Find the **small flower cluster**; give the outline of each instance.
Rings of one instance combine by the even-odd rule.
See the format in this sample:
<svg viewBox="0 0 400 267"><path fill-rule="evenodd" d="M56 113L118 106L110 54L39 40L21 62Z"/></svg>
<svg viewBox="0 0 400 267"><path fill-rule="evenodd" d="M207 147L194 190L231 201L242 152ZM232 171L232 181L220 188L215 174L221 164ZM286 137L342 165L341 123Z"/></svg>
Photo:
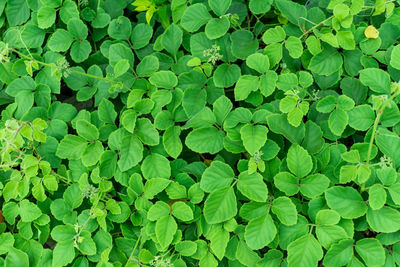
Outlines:
<svg viewBox="0 0 400 267"><path fill-rule="evenodd" d="M262 160L261 156L262 158L263 152L261 151L257 151L254 155L253 157L255 162L256 163L260 162Z"/></svg>
<svg viewBox="0 0 400 267"><path fill-rule="evenodd" d="M7 43L4 43L0 42L0 64L4 62L8 62L10 61L9 52L9 48Z"/></svg>
<svg viewBox="0 0 400 267"><path fill-rule="evenodd" d="M82 192L82 196L85 198L89 198L90 199L96 197L96 195L100 192L99 189L90 184L86 186Z"/></svg>
<svg viewBox="0 0 400 267"><path fill-rule="evenodd" d="M382 168L393 167L393 163L392 159L388 157L385 155L380 158L379 166Z"/></svg>
<svg viewBox="0 0 400 267"><path fill-rule="evenodd" d="M213 45L212 48L204 50L203 52L203 56L205 57L209 57L207 62L211 62L214 66L217 61L222 59L222 55L220 54L219 53L220 47L216 45Z"/></svg>
<svg viewBox="0 0 400 267"><path fill-rule="evenodd" d="M174 266L171 262L170 258L163 258L166 256L164 255L160 256L156 256L150 263L149 262L150 266L161 267L172 267Z"/></svg>

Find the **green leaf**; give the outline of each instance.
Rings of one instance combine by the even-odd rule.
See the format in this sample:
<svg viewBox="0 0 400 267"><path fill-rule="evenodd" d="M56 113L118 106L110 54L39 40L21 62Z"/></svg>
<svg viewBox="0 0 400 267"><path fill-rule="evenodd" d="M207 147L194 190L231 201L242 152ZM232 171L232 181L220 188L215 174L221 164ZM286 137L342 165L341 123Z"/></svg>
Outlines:
<svg viewBox="0 0 400 267"><path fill-rule="evenodd" d="M341 136L345 129L348 123L348 117L347 112L344 111L340 109L336 109L330 114L328 122L329 128L333 134L335 134L337 136Z"/></svg>
<svg viewBox="0 0 400 267"><path fill-rule="evenodd" d="M251 55L246 58L246 62L247 66L259 72L260 73L264 73L268 71L270 66L269 57L260 53L256 53Z"/></svg>
<svg viewBox="0 0 400 267"><path fill-rule="evenodd" d="M353 188L349 187L338 186L334 186L325 191L325 196L328 206L332 209L338 212L342 218L348 219L352 219L360 217L364 215L367 210L367 206L358 191Z"/></svg>
<svg viewBox="0 0 400 267"><path fill-rule="evenodd" d="M359 78L362 84L369 87L371 90L377 93L381 93L390 94L391 83L389 74L386 72L380 69L374 68L368 68L360 71L360 76Z"/></svg>
<svg viewBox="0 0 400 267"><path fill-rule="evenodd" d="M245 229L245 239L246 243L251 249L256 250L260 249L268 245L274 240L277 233L277 230L273 220L270 214L266 214L251 220L247 225Z"/></svg>
<svg viewBox="0 0 400 267"><path fill-rule="evenodd" d="M262 39L265 44L278 43L284 41L285 37L286 39L286 34L284 30L281 26L277 26L269 29L263 34Z"/></svg>
<svg viewBox="0 0 400 267"><path fill-rule="evenodd" d="M288 259L287 257L289 267L300 266L311 266L309 267L317 266L319 260L321 260L323 256L323 252L321 246L312 234L305 234L299 238L294 241L290 243L287 249L288 255Z"/></svg>
<svg viewBox="0 0 400 267"><path fill-rule="evenodd" d="M382 208L386 202L386 192L382 185L376 184L372 186L368 189L369 197L368 202L370 207L374 210L378 210Z"/></svg>
<svg viewBox="0 0 400 267"><path fill-rule="evenodd" d="M221 229L212 235L210 242L210 247L215 256L220 260L225 256L226 247L227 247L230 235L228 234L230 233L223 229Z"/></svg>
<svg viewBox="0 0 400 267"><path fill-rule="evenodd" d="M15 248L11 248L8 253L5 259L4 266L8 267L17 266L29 266L29 258L27 254L27 253Z"/></svg>
<svg viewBox="0 0 400 267"><path fill-rule="evenodd" d="M31 222L35 220L40 217L42 213L40 209L33 203L26 199L23 199L19 204L19 212L21 217L21 221L24 222Z"/></svg>
<svg viewBox="0 0 400 267"><path fill-rule="evenodd" d="M7 18L7 20L10 25L11 26L15 26L20 25L24 23L29 19L30 15L30 11L26 1L24 0L17 0L8 3L5 9L5 13Z"/></svg>
<svg viewBox="0 0 400 267"><path fill-rule="evenodd" d="M145 23L140 23L136 24L132 31L132 33L130 38L132 43L132 47L135 49L139 49L143 48L148 45L151 38L153 34L153 29L149 24ZM125 38L127 37L122 37Z"/></svg>
<svg viewBox="0 0 400 267"><path fill-rule="evenodd" d="M369 129L372 125L375 119L375 114L371 106L369 105L360 105L348 112L349 118L349 125L353 128L360 131L365 131Z"/></svg>
<svg viewBox="0 0 400 267"><path fill-rule="evenodd" d="M169 214L170 210L170 206L166 203L162 201L158 201L153 205L151 206L147 213L147 219L151 221L155 221Z"/></svg>
<svg viewBox="0 0 400 267"><path fill-rule="evenodd" d="M388 187L388 191L393 201L396 205L399 205L400 203L400 183L396 183L396 184L391 185Z"/></svg>
<svg viewBox="0 0 400 267"><path fill-rule="evenodd" d="M181 141L180 136L181 131L179 126L170 126L164 133L163 138L163 142L164 148L169 155L174 158L178 157L182 151L183 146Z"/></svg>
<svg viewBox="0 0 400 267"><path fill-rule="evenodd" d="M303 48L301 40L298 38L293 36L289 36L285 43L286 50L287 48L289 52L289 55L293 58L300 58L303 53Z"/></svg>
<svg viewBox="0 0 400 267"><path fill-rule="evenodd" d="M206 25L205 29L205 33L208 39L213 40L221 37L225 35L229 29L230 27L230 23L229 19L225 16L220 17L222 18L214 18L209 21Z"/></svg>
<svg viewBox="0 0 400 267"><path fill-rule="evenodd" d="M203 128L196 129L190 132L186 138L185 143L189 149L195 152L202 153L206 153L215 154L223 149L223 141L224 133L216 128L214 127L205 127Z"/></svg>
<svg viewBox="0 0 400 267"><path fill-rule="evenodd" d="M215 190L231 185L235 175L231 167L227 164L220 161L214 160L211 164L203 173L201 177L200 186L202 190L209 193Z"/></svg>
<svg viewBox="0 0 400 267"><path fill-rule="evenodd" d="M177 202L172 205L172 215L178 219L184 221L188 221L193 220L193 212L191 208L186 204L183 202Z"/></svg>
<svg viewBox="0 0 400 267"><path fill-rule="evenodd" d="M181 24L184 29L189 32L194 32L198 30L199 28L205 24L212 18L210 14L209 14L205 5L200 3L198 3L190 6L186 9L181 20Z"/></svg>
<svg viewBox="0 0 400 267"><path fill-rule="evenodd" d="M175 220L172 216L168 215L161 218L156 222L155 229L155 233L158 241L162 248L165 249L170 245L177 230L177 225Z"/></svg>
<svg viewBox="0 0 400 267"><path fill-rule="evenodd" d="M254 38L254 37L253 33L247 30L237 30L232 33L230 37L232 42L232 47L231 45L232 53L232 54L238 58L243 60L245 59L250 55L256 52L259 47L258 39Z"/></svg>
<svg viewBox="0 0 400 267"><path fill-rule="evenodd" d="M53 51L58 52L63 52L67 51L70 47L73 41L73 38L71 34L67 31L63 29L57 29L50 37L47 43L48 47Z"/></svg>
<svg viewBox="0 0 400 267"><path fill-rule="evenodd" d="M57 225L59 226L55 226L51 232L51 236L55 241L60 242L69 240L73 240L76 234L77 234L73 226L71 225Z"/></svg>
<svg viewBox="0 0 400 267"><path fill-rule="evenodd" d="M162 46L163 44L164 49L172 55L176 55L180 46L182 42L183 33L180 27L174 24L171 24L165 31L162 36L161 40Z"/></svg>
<svg viewBox="0 0 400 267"><path fill-rule="evenodd" d="M308 69L315 73L315 74L328 76L334 73L340 69L343 63L343 59L341 55L337 51L337 50L331 47L326 47L323 51L313 56L308 66Z"/></svg>
<svg viewBox="0 0 400 267"><path fill-rule="evenodd" d="M128 40L131 35L132 30L132 26L131 22L128 17L122 16L120 16L116 18L111 21L108 27L107 31L108 35L114 39L121 40ZM118 16L116 13L115 16Z"/></svg>
<svg viewBox="0 0 400 267"><path fill-rule="evenodd" d="M93 141L98 139L99 137L99 132L97 128L97 127L85 120L81 119L76 121L76 128L78 135L89 141Z"/></svg>
<svg viewBox="0 0 400 267"><path fill-rule="evenodd" d="M228 220L232 218L236 215L237 211L237 207L236 198L234 191L231 186L226 187L214 190L208 197L204 205L204 216L208 224L215 224L223 222Z"/></svg>
<svg viewBox="0 0 400 267"><path fill-rule="evenodd" d="M178 84L178 80L174 73L170 71L159 71L154 73L150 76L149 81L150 83L157 87L162 88L172 89L174 87Z"/></svg>
<svg viewBox="0 0 400 267"><path fill-rule="evenodd" d="M280 172L274 176L274 183L277 188L281 191L285 193L286 195L291 196L297 193L299 190L298 181L300 180L288 172Z"/></svg>
<svg viewBox="0 0 400 267"><path fill-rule="evenodd" d="M220 64L216 69L213 76L214 80L215 86L224 88L233 86L238 80L241 74L241 70L239 66L235 64L229 64L231 65L225 64Z"/></svg>
<svg viewBox="0 0 400 267"><path fill-rule="evenodd" d="M344 266L350 261L353 254L353 240L347 239L344 240L342 240L337 243L332 245L327 252L324 257L324 258L323 262L325 266Z"/></svg>
<svg viewBox="0 0 400 267"><path fill-rule="evenodd" d="M77 42L77 41L73 43L71 49L70 53L71 57L74 62L79 63L85 61L89 56L89 55L92 50L90 43L86 40L81 41L83 42Z"/></svg>
<svg viewBox="0 0 400 267"><path fill-rule="evenodd" d="M134 167L142 160L143 156L143 147L142 143L138 140L138 138L132 135L133 136L126 136L122 139L121 144L120 158L118 161L118 165L121 171L126 171Z"/></svg>
<svg viewBox="0 0 400 267"><path fill-rule="evenodd" d="M355 249L359 255L363 260L366 264L368 266L383 266L385 263L386 256L385 255L385 251L381 244L377 239L373 238L366 238L359 240L356 242Z"/></svg>
<svg viewBox="0 0 400 267"><path fill-rule="evenodd" d="M371 229L376 232L387 233L392 233L398 231L400 228L400 212L397 210L387 206L383 206L382 208L378 210L368 209L366 219Z"/></svg>
<svg viewBox="0 0 400 267"><path fill-rule="evenodd" d="M400 70L400 46L398 45L396 45L393 49L390 56L390 66L391 66L396 69Z"/></svg>
<svg viewBox="0 0 400 267"><path fill-rule="evenodd" d="M39 10L37 14L37 20L39 28L44 29L51 27L54 23L56 18L56 10L53 8L46 6L42 6Z"/></svg>
<svg viewBox="0 0 400 267"><path fill-rule="evenodd" d="M171 175L171 169L169 161L163 156L159 154L155 153L152 154L147 156L143 161L141 168L144 178L148 180L152 178L163 178L168 179Z"/></svg>
<svg viewBox="0 0 400 267"><path fill-rule="evenodd" d="M109 123L113 124L114 123L117 116L117 112L115 112L114 106L112 102L104 98L100 102L98 110L98 115L100 120L105 123Z"/></svg>
<svg viewBox="0 0 400 267"><path fill-rule="evenodd" d="M88 29L87 27L80 19L76 18L77 19L73 18L75 19L70 19L67 24L67 28L69 33L74 37L77 39L82 41L86 39L88 35Z"/></svg>
<svg viewBox="0 0 400 267"><path fill-rule="evenodd" d="M152 199L156 195L162 191L169 185L171 181L167 179L163 178L152 178L146 182L144 189L144 197L148 199Z"/></svg>
<svg viewBox="0 0 400 267"><path fill-rule="evenodd" d="M195 253L197 249L197 245L195 242L187 240L185 240L180 242L175 245L175 250L181 254L183 256L191 256Z"/></svg>
<svg viewBox="0 0 400 267"><path fill-rule="evenodd" d="M14 243L15 240L13 235L10 233L2 233L0 236L0 255L5 254L11 250L12 250Z"/></svg>
<svg viewBox="0 0 400 267"><path fill-rule="evenodd" d="M313 165L311 157L305 149L300 146L296 144L291 146L288 152L287 161L288 167L290 171L298 177L300 178L304 177L309 174L313 167Z"/></svg>
<svg viewBox="0 0 400 267"><path fill-rule="evenodd" d="M75 253L74 242L73 240L65 240L67 241L58 242L55 247L53 251L53 257L52 266L64 266L72 262L75 257Z"/></svg>
<svg viewBox="0 0 400 267"><path fill-rule="evenodd" d="M253 155L258 151L260 150L263 145L264 147L265 141L266 143L268 130L265 126L261 125L255 125L247 124L240 129L240 135L243 142L243 144L247 151L252 155Z"/></svg>
<svg viewBox="0 0 400 267"><path fill-rule="evenodd" d="M145 118L138 118L136 122L135 129L134 133L138 136L142 143L151 146L155 146L159 144L159 139L160 139L158 131L156 130L154 126L149 119Z"/></svg>
<svg viewBox="0 0 400 267"><path fill-rule="evenodd" d="M247 98L253 90L258 88L259 78L255 76L249 75L242 75L244 76L240 76L240 77L235 85L234 90L235 100L237 101L241 101L247 99Z"/></svg>
<svg viewBox="0 0 400 267"><path fill-rule="evenodd" d="M341 31L337 33L336 37L341 48L348 50L354 50L355 48L355 42L353 33L350 31Z"/></svg>
<svg viewBox="0 0 400 267"><path fill-rule="evenodd" d="M262 0L250 0L249 4L249 8L252 13L258 15L256 14L260 14L268 12L271 8L272 2L273 4L273 0L266 0L268 1Z"/></svg>
<svg viewBox="0 0 400 267"><path fill-rule="evenodd" d="M225 14L228 10L231 4L231 0L208 0L208 3L213 12L218 16L221 16Z"/></svg>
<svg viewBox="0 0 400 267"><path fill-rule="evenodd" d="M246 171L240 174L238 178L237 187L240 192L245 196L251 200L258 202L264 202L267 200L268 196L268 189L266 185L263 180L263 177L258 173L257 172L250 174Z"/></svg>
<svg viewBox="0 0 400 267"><path fill-rule="evenodd" d="M321 209L323 210L319 210L316 216L316 223L319 225L333 225L338 224L340 220L340 216L339 213L333 210L325 209Z"/></svg>
<svg viewBox="0 0 400 267"><path fill-rule="evenodd" d="M330 182L329 178L322 174L317 173L317 174L310 175L305 178L301 179L300 183L300 190L301 194L305 196L310 198L314 198L324 193L325 191L329 186Z"/></svg>
<svg viewBox="0 0 400 267"><path fill-rule="evenodd" d="M128 71L129 69L129 61L127 59L123 59L119 61L114 65L114 75L116 78L122 75Z"/></svg>
<svg viewBox="0 0 400 267"><path fill-rule="evenodd" d="M282 114L272 114L274 115L269 115L267 118L268 125L270 130L275 133L280 134L282 135L292 143L300 144L302 141L305 135L305 128L303 124L302 123L299 127L295 127L290 124L286 118L286 115Z"/></svg>
<svg viewBox="0 0 400 267"><path fill-rule="evenodd" d="M290 198L286 197L279 197L274 199L271 210L278 218L282 224L290 226L291 225L295 225L297 222L297 216L298 218L296 207L293 203Z"/></svg>
<svg viewBox="0 0 400 267"><path fill-rule="evenodd" d="M147 55L140 61L136 68L136 72L138 76L143 77L149 77L159 69L159 64L160 66L159 59L155 56L151 55Z"/></svg>

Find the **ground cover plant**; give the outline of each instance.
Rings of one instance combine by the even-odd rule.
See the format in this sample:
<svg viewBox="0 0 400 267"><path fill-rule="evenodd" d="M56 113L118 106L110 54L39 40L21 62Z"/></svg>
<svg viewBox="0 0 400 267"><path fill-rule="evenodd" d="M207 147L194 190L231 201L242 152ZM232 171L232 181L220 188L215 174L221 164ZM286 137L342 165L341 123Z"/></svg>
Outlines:
<svg viewBox="0 0 400 267"><path fill-rule="evenodd" d="M0 0L0 266L12 267L111 266L269 266L311 267L370 266L400 266L400 182L398 172L400 165L400 113L398 107L400 91L400 1L386 0L245 0Z"/></svg>

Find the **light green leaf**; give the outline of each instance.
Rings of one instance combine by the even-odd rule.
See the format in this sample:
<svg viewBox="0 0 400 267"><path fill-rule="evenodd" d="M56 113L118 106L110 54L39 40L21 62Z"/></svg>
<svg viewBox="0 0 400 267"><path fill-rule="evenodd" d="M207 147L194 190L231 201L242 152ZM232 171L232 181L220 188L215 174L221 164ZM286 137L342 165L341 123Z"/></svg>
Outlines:
<svg viewBox="0 0 400 267"><path fill-rule="evenodd" d="M243 142L243 144L246 149L250 154L250 155L254 155L256 152L260 150L263 145L264 147L265 141L266 143L268 130L265 126L261 125L255 125L247 124L240 129L240 135Z"/></svg>
<svg viewBox="0 0 400 267"><path fill-rule="evenodd" d="M312 234L305 234L299 238L294 241L290 243L287 249L288 255L288 267L296 267L300 266L315 267L317 266L319 260L321 260L323 256L323 251L321 246Z"/></svg>
<svg viewBox="0 0 400 267"><path fill-rule="evenodd" d="M193 219L193 212L191 208L186 204L183 202L177 202L172 205L172 215L180 220L185 221L189 221Z"/></svg>
<svg viewBox="0 0 400 267"><path fill-rule="evenodd" d="M273 220L270 214L266 214L261 216L250 221L247 225L245 229L245 239L247 244L251 249L256 250L260 249L268 245L274 240L277 233L277 230Z"/></svg>
<svg viewBox="0 0 400 267"><path fill-rule="evenodd" d="M175 220L172 216L168 215L161 218L156 222L155 229L155 233L158 241L162 248L165 249L170 245L177 230L177 225Z"/></svg>
<svg viewBox="0 0 400 267"><path fill-rule="evenodd" d="M225 255L226 248L228 244L230 235L229 232L223 229L221 229L216 232L212 236L210 240L210 246L211 250L218 259L221 260Z"/></svg>
<svg viewBox="0 0 400 267"><path fill-rule="evenodd" d="M331 209L335 210L340 214L342 218L348 219L352 219L360 217L364 215L367 210L367 206L358 191L351 187L335 186L325 191L325 197L328 205Z"/></svg>
<svg viewBox="0 0 400 267"><path fill-rule="evenodd" d="M374 68L368 68L360 71L360 76L359 78L362 84L369 87L371 90L377 93L383 93L390 94L391 83L389 74L386 72L380 69Z"/></svg>
<svg viewBox="0 0 400 267"><path fill-rule="evenodd" d="M237 211L237 206L236 197L234 191L231 186L226 187L214 190L208 197L204 205L204 216L208 224L215 224L223 222L228 220L232 218L236 215Z"/></svg>
<svg viewBox="0 0 400 267"><path fill-rule="evenodd" d="M263 177L258 173L257 172L250 174L246 171L240 174L238 178L237 187L240 192L251 200L258 202L264 202L267 200L268 194L268 189L266 185L263 180Z"/></svg>
<svg viewBox="0 0 400 267"><path fill-rule="evenodd" d="M169 71L159 71L154 73L150 76L149 81L150 83L160 88L164 88L171 89L177 85L178 84L178 80L176 76L173 72Z"/></svg>
<svg viewBox="0 0 400 267"><path fill-rule="evenodd" d="M278 197L272 202L272 206L271 210L278 218L282 224L290 226L291 225L295 225L297 222L297 216L298 218L296 207L293 203L290 198L286 197Z"/></svg>
<svg viewBox="0 0 400 267"><path fill-rule="evenodd" d="M247 99L251 92L257 90L259 81L258 77L250 75L244 75L239 77L239 79L235 85L234 90L235 100L237 101L241 101Z"/></svg>
<svg viewBox="0 0 400 267"><path fill-rule="evenodd" d="M163 144L164 148L169 155L174 158L177 158L180 154L183 148L180 136L181 131L179 126L171 126L164 132L163 139Z"/></svg>
<svg viewBox="0 0 400 267"><path fill-rule="evenodd" d="M303 48L302 43L300 39L294 36L289 36L285 43L286 50L287 48L289 52L289 55L293 58L300 58L303 53Z"/></svg>
<svg viewBox="0 0 400 267"><path fill-rule="evenodd" d="M392 233L400 230L400 212L397 210L387 206L383 206L380 210L374 210L369 208L367 212L366 219L371 229L376 232L387 233Z"/></svg>
<svg viewBox="0 0 400 267"><path fill-rule="evenodd" d="M355 249L359 255L363 260L366 264L368 266L383 266L385 263L385 251L381 244L377 239L373 238L366 238L359 240L356 242Z"/></svg>
<svg viewBox="0 0 400 267"><path fill-rule="evenodd" d="M334 134L338 136L341 136L346 127L348 123L348 113L340 109L336 109L330 114L328 122L329 126L329 128L332 132Z"/></svg>
<svg viewBox="0 0 400 267"><path fill-rule="evenodd" d="M143 147L142 143L138 140L138 138L132 135L133 136L126 136L122 139L121 144L120 158L118 161L118 165L121 171L126 171L134 167L135 166L142 160L143 156Z"/></svg>
<svg viewBox="0 0 400 267"><path fill-rule="evenodd" d="M144 178L148 180L152 178L164 178L168 180L171 175L171 171L170 162L163 156L159 154L155 153L152 154L147 156L143 161L141 165L141 170L143 174Z"/></svg>
<svg viewBox="0 0 400 267"><path fill-rule="evenodd" d="M199 28L205 24L212 18L207 9L205 5L200 3L198 3L190 6L186 9L181 20L181 24L184 29L189 32L194 32L198 30Z"/></svg>
<svg viewBox="0 0 400 267"><path fill-rule="evenodd" d="M206 153L215 154L223 149L223 141L224 133L216 128L214 127L205 127L203 128L196 129L190 132L186 138L185 143L189 149L195 152L202 153Z"/></svg>
<svg viewBox="0 0 400 267"><path fill-rule="evenodd" d="M290 171L298 177L300 178L304 177L309 174L313 167L313 163L311 157L306 150L299 145L295 144L290 147L290 148L288 152L287 160L287 164Z"/></svg>
<svg viewBox="0 0 400 267"><path fill-rule="evenodd" d="M209 193L216 189L222 188L231 185L235 175L231 167L227 164L220 161L214 160L211 164L203 173L201 177L200 186L202 190Z"/></svg>

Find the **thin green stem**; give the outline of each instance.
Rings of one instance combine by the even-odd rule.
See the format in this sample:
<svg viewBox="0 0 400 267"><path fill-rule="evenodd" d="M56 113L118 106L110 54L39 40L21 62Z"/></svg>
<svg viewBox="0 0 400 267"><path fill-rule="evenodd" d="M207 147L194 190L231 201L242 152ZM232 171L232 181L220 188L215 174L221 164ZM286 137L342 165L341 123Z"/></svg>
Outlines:
<svg viewBox="0 0 400 267"><path fill-rule="evenodd" d="M112 84L117 83L119 83L115 81L104 77L90 74L78 71L71 69L71 72L74 73L91 78L92 78L105 81L110 83ZM51 67L55 65L53 64L51 64L40 61L32 57L32 56L30 57L26 55L15 49L11 49L11 51L19 55L20 57L34 61L41 65ZM126 89L130 91L131 89L123 83L122 84Z"/></svg>
<svg viewBox="0 0 400 267"><path fill-rule="evenodd" d="M377 129L379 123L384 110L390 103L398 94L393 94L390 98L385 101L380 108L374 122L369 144L368 148L366 166L368 167L371 155L372 149L373 144Z"/></svg>
<svg viewBox="0 0 400 267"><path fill-rule="evenodd" d="M318 27L323 25L334 17L333 15L329 17L319 23L315 25L305 32L299 37L300 39L304 37L309 34L309 33L313 31Z"/></svg>

